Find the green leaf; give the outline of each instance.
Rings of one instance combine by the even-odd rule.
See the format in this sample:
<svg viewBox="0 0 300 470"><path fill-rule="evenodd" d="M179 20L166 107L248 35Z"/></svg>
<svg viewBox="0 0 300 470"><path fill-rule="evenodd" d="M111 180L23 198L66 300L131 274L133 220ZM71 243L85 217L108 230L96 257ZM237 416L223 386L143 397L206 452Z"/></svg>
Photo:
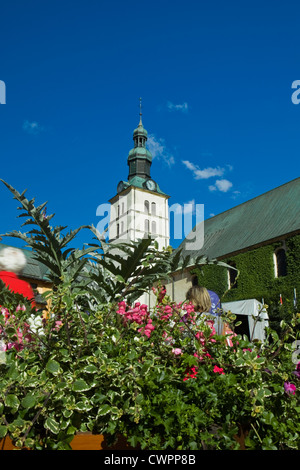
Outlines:
<svg viewBox="0 0 300 470"><path fill-rule="evenodd" d="M22 399L21 404L23 408L28 409L34 407L36 403L36 400L34 396L30 394L28 394Z"/></svg>
<svg viewBox="0 0 300 470"><path fill-rule="evenodd" d="M64 390L68 385L67 383L62 381L63 382L59 382L56 386L57 389L60 390Z"/></svg>
<svg viewBox="0 0 300 470"><path fill-rule="evenodd" d="M57 434L58 434L59 430L60 430L59 425L55 419L53 418L48 417L46 421L45 420L45 425L44 425L46 429L50 430L52 433Z"/></svg>
<svg viewBox="0 0 300 470"><path fill-rule="evenodd" d="M64 409L62 412L64 416L64 417L68 419L73 413L73 410Z"/></svg>
<svg viewBox="0 0 300 470"><path fill-rule="evenodd" d="M92 365L88 365L83 368L83 372L91 374L94 374L98 372L98 368L96 366Z"/></svg>
<svg viewBox="0 0 300 470"><path fill-rule="evenodd" d="M87 400L81 400L76 403L76 409L80 411L88 411L92 408L92 404Z"/></svg>
<svg viewBox="0 0 300 470"><path fill-rule="evenodd" d="M6 436L7 432L7 426L0 425L0 439L4 438Z"/></svg>
<svg viewBox="0 0 300 470"><path fill-rule="evenodd" d="M106 404L102 404L104 405L100 405L98 409L98 415L101 416L102 416L110 412L110 405Z"/></svg>
<svg viewBox="0 0 300 470"><path fill-rule="evenodd" d="M34 446L35 442L35 440L31 438L27 438L25 441L25 447L30 448Z"/></svg>
<svg viewBox="0 0 300 470"><path fill-rule="evenodd" d="M60 366L58 362L50 359L47 363L46 366L46 370L51 373L55 375L57 374L60 368Z"/></svg>
<svg viewBox="0 0 300 470"><path fill-rule="evenodd" d="M81 392L89 390L91 387L82 379L78 379L80 380L77 380L73 383L72 390L76 392Z"/></svg>
<svg viewBox="0 0 300 470"><path fill-rule="evenodd" d="M16 395L10 394L9 393L6 397L5 402L8 407L13 408L18 408L20 404L20 402Z"/></svg>

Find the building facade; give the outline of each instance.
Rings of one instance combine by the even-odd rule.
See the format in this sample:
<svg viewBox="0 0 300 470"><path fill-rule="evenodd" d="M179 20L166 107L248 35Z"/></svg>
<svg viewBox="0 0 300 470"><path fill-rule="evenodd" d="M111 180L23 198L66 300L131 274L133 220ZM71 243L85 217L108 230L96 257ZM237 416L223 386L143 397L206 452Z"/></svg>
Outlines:
<svg viewBox="0 0 300 470"><path fill-rule="evenodd" d="M173 273L167 286L167 293L176 301L182 301L185 297L186 292L192 284L202 285L218 294L224 302L255 298L266 303L283 301L291 303L296 302L298 297L300 306L300 177L233 208L204 221L204 227L196 226L195 231L204 229L204 245L199 251L191 252L188 248L189 244L185 241L178 247L183 256L188 255L195 259L202 256L225 262L235 269L230 269L217 265L192 266L184 272Z"/></svg>

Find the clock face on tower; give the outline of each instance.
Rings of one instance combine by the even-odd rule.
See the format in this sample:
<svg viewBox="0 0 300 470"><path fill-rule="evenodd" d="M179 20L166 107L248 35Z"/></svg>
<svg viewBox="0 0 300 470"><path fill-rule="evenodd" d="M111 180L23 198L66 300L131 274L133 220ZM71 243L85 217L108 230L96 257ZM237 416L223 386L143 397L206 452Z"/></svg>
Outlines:
<svg viewBox="0 0 300 470"><path fill-rule="evenodd" d="M156 189L156 183L151 179L150 179L145 182L147 183L145 183L148 190L153 191Z"/></svg>

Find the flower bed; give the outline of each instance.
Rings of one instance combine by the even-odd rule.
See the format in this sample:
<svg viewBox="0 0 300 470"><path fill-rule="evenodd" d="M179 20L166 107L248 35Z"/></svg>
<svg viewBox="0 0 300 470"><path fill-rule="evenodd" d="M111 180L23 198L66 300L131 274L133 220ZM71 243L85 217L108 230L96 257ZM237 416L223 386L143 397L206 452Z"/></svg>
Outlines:
<svg viewBox="0 0 300 470"><path fill-rule="evenodd" d="M79 433L105 436L107 446L112 446L120 435L134 448L154 450L247 449L300 449L299 366L294 346L299 339L299 314L295 311L288 322L281 321L281 334L267 328L265 343L231 333L229 338L216 335L211 318L200 317L190 303L175 304L160 289L156 290L157 303L151 311L137 300L142 293L180 267L184 269L188 262L170 251L159 252L149 239L126 246L110 247L102 241L82 250L67 248L78 231L62 236L62 227L51 227L48 222L53 216L45 216L42 205L37 208L21 194L10 188L20 203L35 228L29 234L13 233L32 247L37 258L49 267L54 288L49 294L51 307L44 319L24 297L12 293L0 283L0 339L2 347L0 366L0 439L9 438L17 448L62 450L71 448ZM235 318L230 312L222 317L234 333ZM194 260L193 264L208 261Z"/></svg>

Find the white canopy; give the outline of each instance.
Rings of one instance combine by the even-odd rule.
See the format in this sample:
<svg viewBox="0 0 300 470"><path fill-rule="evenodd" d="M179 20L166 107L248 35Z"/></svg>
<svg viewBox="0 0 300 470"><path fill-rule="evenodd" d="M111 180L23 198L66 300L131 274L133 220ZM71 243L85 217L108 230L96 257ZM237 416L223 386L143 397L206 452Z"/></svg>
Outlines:
<svg viewBox="0 0 300 470"><path fill-rule="evenodd" d="M234 314L239 315L244 315L248 316L248 321L250 337L249 339L257 339L263 341L265 338L265 328L269 325L268 320L268 315L266 309L263 308L263 304L255 299L249 299L245 300L229 302L222 303L222 309L225 311L230 311Z"/></svg>

